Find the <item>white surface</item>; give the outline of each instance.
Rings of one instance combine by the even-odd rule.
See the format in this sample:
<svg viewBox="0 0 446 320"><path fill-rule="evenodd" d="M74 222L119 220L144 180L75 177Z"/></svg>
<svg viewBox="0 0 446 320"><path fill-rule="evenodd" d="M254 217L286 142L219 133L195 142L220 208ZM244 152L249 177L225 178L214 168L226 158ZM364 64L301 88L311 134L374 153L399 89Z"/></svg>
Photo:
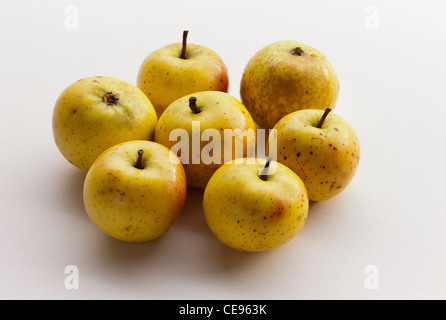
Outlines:
<svg viewBox="0 0 446 320"><path fill-rule="evenodd" d="M0 140L1 144L0 183L0 299L357 299L446 299L446 278L445 145L446 23L444 18L446 3L441 1L321 1L123 1L45 1L1 0L0 5ZM336 112L348 120L356 130L361 143L361 159L358 171L349 187L334 199L312 205L307 223L300 234L286 245L273 251L255 254L237 252L219 243L206 226L202 213L200 192L190 190L184 212L168 233L158 240L143 244L125 244L104 235L88 219L82 201L83 173L69 164L58 151L53 141L51 126L52 110L56 99L64 88L78 79L94 75L109 75L134 83L140 63L149 52L172 42L180 42L183 29L190 29L189 41L207 46L217 51L227 64L230 75L230 93L239 98L238 86L244 66L252 55L264 45L280 40L297 40L316 47L330 59L338 73L341 89ZM66 290L64 268L73 264L79 269L79 290ZM74 4L79 10L79 29L67 29L65 8ZM371 291L367 286L370 266L379 272L379 288Z"/></svg>

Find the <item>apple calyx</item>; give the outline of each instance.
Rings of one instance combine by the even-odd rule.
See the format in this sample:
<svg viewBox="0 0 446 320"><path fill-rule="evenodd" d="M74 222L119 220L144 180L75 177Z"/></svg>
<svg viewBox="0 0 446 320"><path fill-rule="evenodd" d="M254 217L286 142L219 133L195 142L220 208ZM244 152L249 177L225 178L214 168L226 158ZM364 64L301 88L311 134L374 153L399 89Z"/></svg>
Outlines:
<svg viewBox="0 0 446 320"><path fill-rule="evenodd" d="M260 177L261 180L266 181L267 181L268 177L268 173L269 169L272 159L272 157L270 156L268 156L266 163L259 177Z"/></svg>
<svg viewBox="0 0 446 320"><path fill-rule="evenodd" d="M197 98L193 96L189 98L189 106L192 112L196 114L197 114L201 112L201 108L198 107L196 103L197 102Z"/></svg>
<svg viewBox="0 0 446 320"><path fill-rule="evenodd" d="M183 33L182 49L180 57L182 59L187 59L186 52L187 46L187 42L188 30L184 30Z"/></svg>
<svg viewBox="0 0 446 320"><path fill-rule="evenodd" d="M136 168L142 170L146 167L144 167L143 154L144 152L141 148L138 152L138 158L134 166Z"/></svg>
<svg viewBox="0 0 446 320"><path fill-rule="evenodd" d="M293 48L290 52L292 55L303 56L305 53L301 47L295 47L297 48Z"/></svg>
<svg viewBox="0 0 446 320"><path fill-rule="evenodd" d="M115 105L117 105L119 101L120 97L121 96L110 91L108 93L107 91L103 98L104 102L108 105L110 106Z"/></svg>
<svg viewBox="0 0 446 320"><path fill-rule="evenodd" d="M326 118L331 110L331 108L327 107L325 110L325 111L318 123L316 127L318 128L322 128L322 126Z"/></svg>

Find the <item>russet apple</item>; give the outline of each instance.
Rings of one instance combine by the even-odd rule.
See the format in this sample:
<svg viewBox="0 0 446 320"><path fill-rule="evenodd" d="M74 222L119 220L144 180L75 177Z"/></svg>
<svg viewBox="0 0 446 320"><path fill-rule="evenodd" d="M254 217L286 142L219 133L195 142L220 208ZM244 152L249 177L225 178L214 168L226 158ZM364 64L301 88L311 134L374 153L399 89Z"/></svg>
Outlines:
<svg viewBox="0 0 446 320"><path fill-rule="evenodd" d="M256 123L261 127L270 129L285 115L301 109L323 109L327 107L334 108L338 97L339 87L337 76L333 67L327 58L320 52L314 48L296 41L278 41L267 46L258 51L250 60L246 66L243 73L240 86L241 101L250 112Z"/></svg>
<svg viewBox="0 0 446 320"><path fill-rule="evenodd" d="M137 140L122 143L112 147L101 154L88 171L84 184L83 195L84 204L88 215L92 222L103 232L116 239L127 242L143 242L155 239L163 235L177 219L181 212L185 202L187 185L184 170L178 158L167 148L157 143L150 141Z"/></svg>
<svg viewBox="0 0 446 320"><path fill-rule="evenodd" d="M358 167L360 156L360 148L358 139L354 130L348 122L337 114L331 113L328 107L325 111L308 109L294 112L281 119L274 128L270 137L277 145L277 161L287 166L292 170L302 179L306 186L310 200L315 201L327 200L335 196L345 189L353 177Z"/></svg>
<svg viewBox="0 0 446 320"><path fill-rule="evenodd" d="M173 102L160 117L156 127L154 141L164 145L170 149L180 158L186 173L188 186L203 189L214 172L224 163L237 157L243 157L255 151L256 128L253 120L246 108L235 98L227 93L216 91L203 91L187 95Z"/></svg>
<svg viewBox="0 0 446 320"><path fill-rule="evenodd" d="M305 186L301 179L291 170L284 165L268 159L256 158L244 158L242 163L234 160L225 164L216 171L205 188L203 199L203 207L206 221L213 234L222 242L231 248L242 251L255 252L269 250L283 245L295 237L305 224L309 208L309 201Z"/></svg>
<svg viewBox="0 0 446 320"><path fill-rule="evenodd" d="M227 92L229 83L227 67L219 55L209 48L200 45L187 43L187 37L188 31L184 31L183 36L183 42L171 44L156 50L147 56L142 63L139 70L137 78L137 85L148 97L153 104L157 112L159 118L163 111L174 101L181 97L195 92L211 90Z"/></svg>
<svg viewBox="0 0 446 320"><path fill-rule="evenodd" d="M119 143L131 140L153 140L157 117L153 105L141 90L135 86L122 80L110 77L89 77L75 82L65 89L58 98L54 107L52 125L54 140L59 150L68 161L82 170L87 171L99 155L107 149Z"/></svg>

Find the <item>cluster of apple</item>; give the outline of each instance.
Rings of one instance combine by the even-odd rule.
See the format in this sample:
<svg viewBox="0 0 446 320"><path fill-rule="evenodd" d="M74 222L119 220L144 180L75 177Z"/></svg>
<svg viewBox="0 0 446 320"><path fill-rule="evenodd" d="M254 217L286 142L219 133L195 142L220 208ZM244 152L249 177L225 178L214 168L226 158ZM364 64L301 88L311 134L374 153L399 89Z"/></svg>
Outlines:
<svg viewBox="0 0 446 320"><path fill-rule="evenodd" d="M218 239L233 249L252 252L268 250L283 245L293 238L304 226L309 210L309 202L330 199L345 189L354 175L359 162L359 144L356 134L347 121L332 112L338 96L339 86L335 72L327 58L314 48L295 41L281 41L268 45L255 54L245 68L240 85L241 102L228 93L228 71L222 59L213 51L203 46L187 43L188 32L184 31L182 42L165 46L148 55L140 67L136 86L113 77L91 77L79 80L64 90L57 100L53 113L53 131L55 143L64 157L75 166L87 172L83 188L83 199L88 216L100 230L117 239L129 242L150 241L163 235L178 218L184 206L188 187L203 189L203 209L208 226ZM264 145L271 156L259 156L258 150ZM259 132L268 132L266 139L259 139Z"/></svg>

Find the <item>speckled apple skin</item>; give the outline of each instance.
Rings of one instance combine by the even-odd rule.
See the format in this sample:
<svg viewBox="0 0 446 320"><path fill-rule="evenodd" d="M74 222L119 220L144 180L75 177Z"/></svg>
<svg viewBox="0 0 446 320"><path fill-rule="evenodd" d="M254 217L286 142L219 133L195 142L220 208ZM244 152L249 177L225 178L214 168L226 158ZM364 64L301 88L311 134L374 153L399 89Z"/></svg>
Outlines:
<svg viewBox="0 0 446 320"><path fill-rule="evenodd" d="M186 194L186 179L183 167L176 156L163 146L152 141L131 141L116 145L103 153L94 163L88 172L84 183L83 196L86 211L92 222L103 232L116 239L128 242L143 242L155 239L163 235L179 217L185 202ZM145 169L139 169L134 166L140 149L144 151L143 157L145 164Z"/></svg>
<svg viewBox="0 0 446 320"><path fill-rule="evenodd" d="M119 143L131 140L153 140L157 117L154 107L142 91L135 86L119 79L108 77L91 77L77 81L64 90L58 98L53 111L52 128L55 142L59 150L68 161L82 170L87 171L99 155L107 149ZM104 100L104 96L108 91L119 95L119 101L117 105L108 105Z"/></svg>
<svg viewBox="0 0 446 320"><path fill-rule="evenodd" d="M352 179L357 169L360 158L360 147L357 135L349 123L337 114L329 113L321 128L315 127L325 111L319 110L301 110L287 115L277 123L272 134L276 135L269 138L277 141L277 161L289 167L302 179L306 186L311 201L320 201L330 199L344 190Z"/></svg>
<svg viewBox="0 0 446 320"><path fill-rule="evenodd" d="M295 41L278 41L263 48L252 57L246 66L242 76L240 88L241 101L249 111L257 124L261 127L271 129L283 117L291 112L303 109L323 109L327 107L334 108L338 97L339 89L338 79L333 67L327 58L319 51L305 44ZM290 51L298 46L305 52L301 56L293 55Z"/></svg>
<svg viewBox="0 0 446 320"><path fill-rule="evenodd" d="M188 186L193 188L204 189L209 180L214 173L225 161L225 149L229 159L233 159L237 156L236 147L236 140L243 141L243 150L242 157L248 155L248 140L242 136L247 131L251 130L255 139L256 127L254 122L251 116L244 106L235 98L227 93L215 91L203 91L187 95L173 102L165 111L158 121L156 128L154 141L164 145L170 149L179 142L170 139L170 133L176 129L183 129L188 133L189 141L189 158L182 162L186 173ZM203 162L201 157L203 148L211 142L207 141L200 141L195 153L193 149L192 125L193 121L200 121L200 138L205 130L210 129L215 129L220 133L221 145L221 157L218 163L211 163L207 164ZM189 107L189 99L192 95L197 98L197 106L201 108L201 112L197 114L193 113ZM224 141L224 129L240 129L240 131L234 131L234 137L230 140Z"/></svg>
<svg viewBox="0 0 446 320"><path fill-rule="evenodd" d="M224 165L217 170L210 180L204 192L203 203L205 217L210 229L219 240L228 246L239 251L256 252L270 250L284 245L296 236L305 224L308 215L309 203L307 192L303 183L297 175L284 165L273 161L269 167L275 171L265 182L259 177L266 163L265 159L250 159L244 158L242 164L236 164L235 160Z"/></svg>
<svg viewBox="0 0 446 320"><path fill-rule="evenodd" d="M194 44L187 44L187 48L186 53L187 59L181 59L182 44L177 43L168 45L153 52L145 58L140 67L137 78L137 85L147 96L153 104L157 112L159 118L163 111L174 101L188 94L201 91L213 90L218 91L227 92L229 84L228 71L224 62L220 56L212 50L203 46Z"/></svg>

